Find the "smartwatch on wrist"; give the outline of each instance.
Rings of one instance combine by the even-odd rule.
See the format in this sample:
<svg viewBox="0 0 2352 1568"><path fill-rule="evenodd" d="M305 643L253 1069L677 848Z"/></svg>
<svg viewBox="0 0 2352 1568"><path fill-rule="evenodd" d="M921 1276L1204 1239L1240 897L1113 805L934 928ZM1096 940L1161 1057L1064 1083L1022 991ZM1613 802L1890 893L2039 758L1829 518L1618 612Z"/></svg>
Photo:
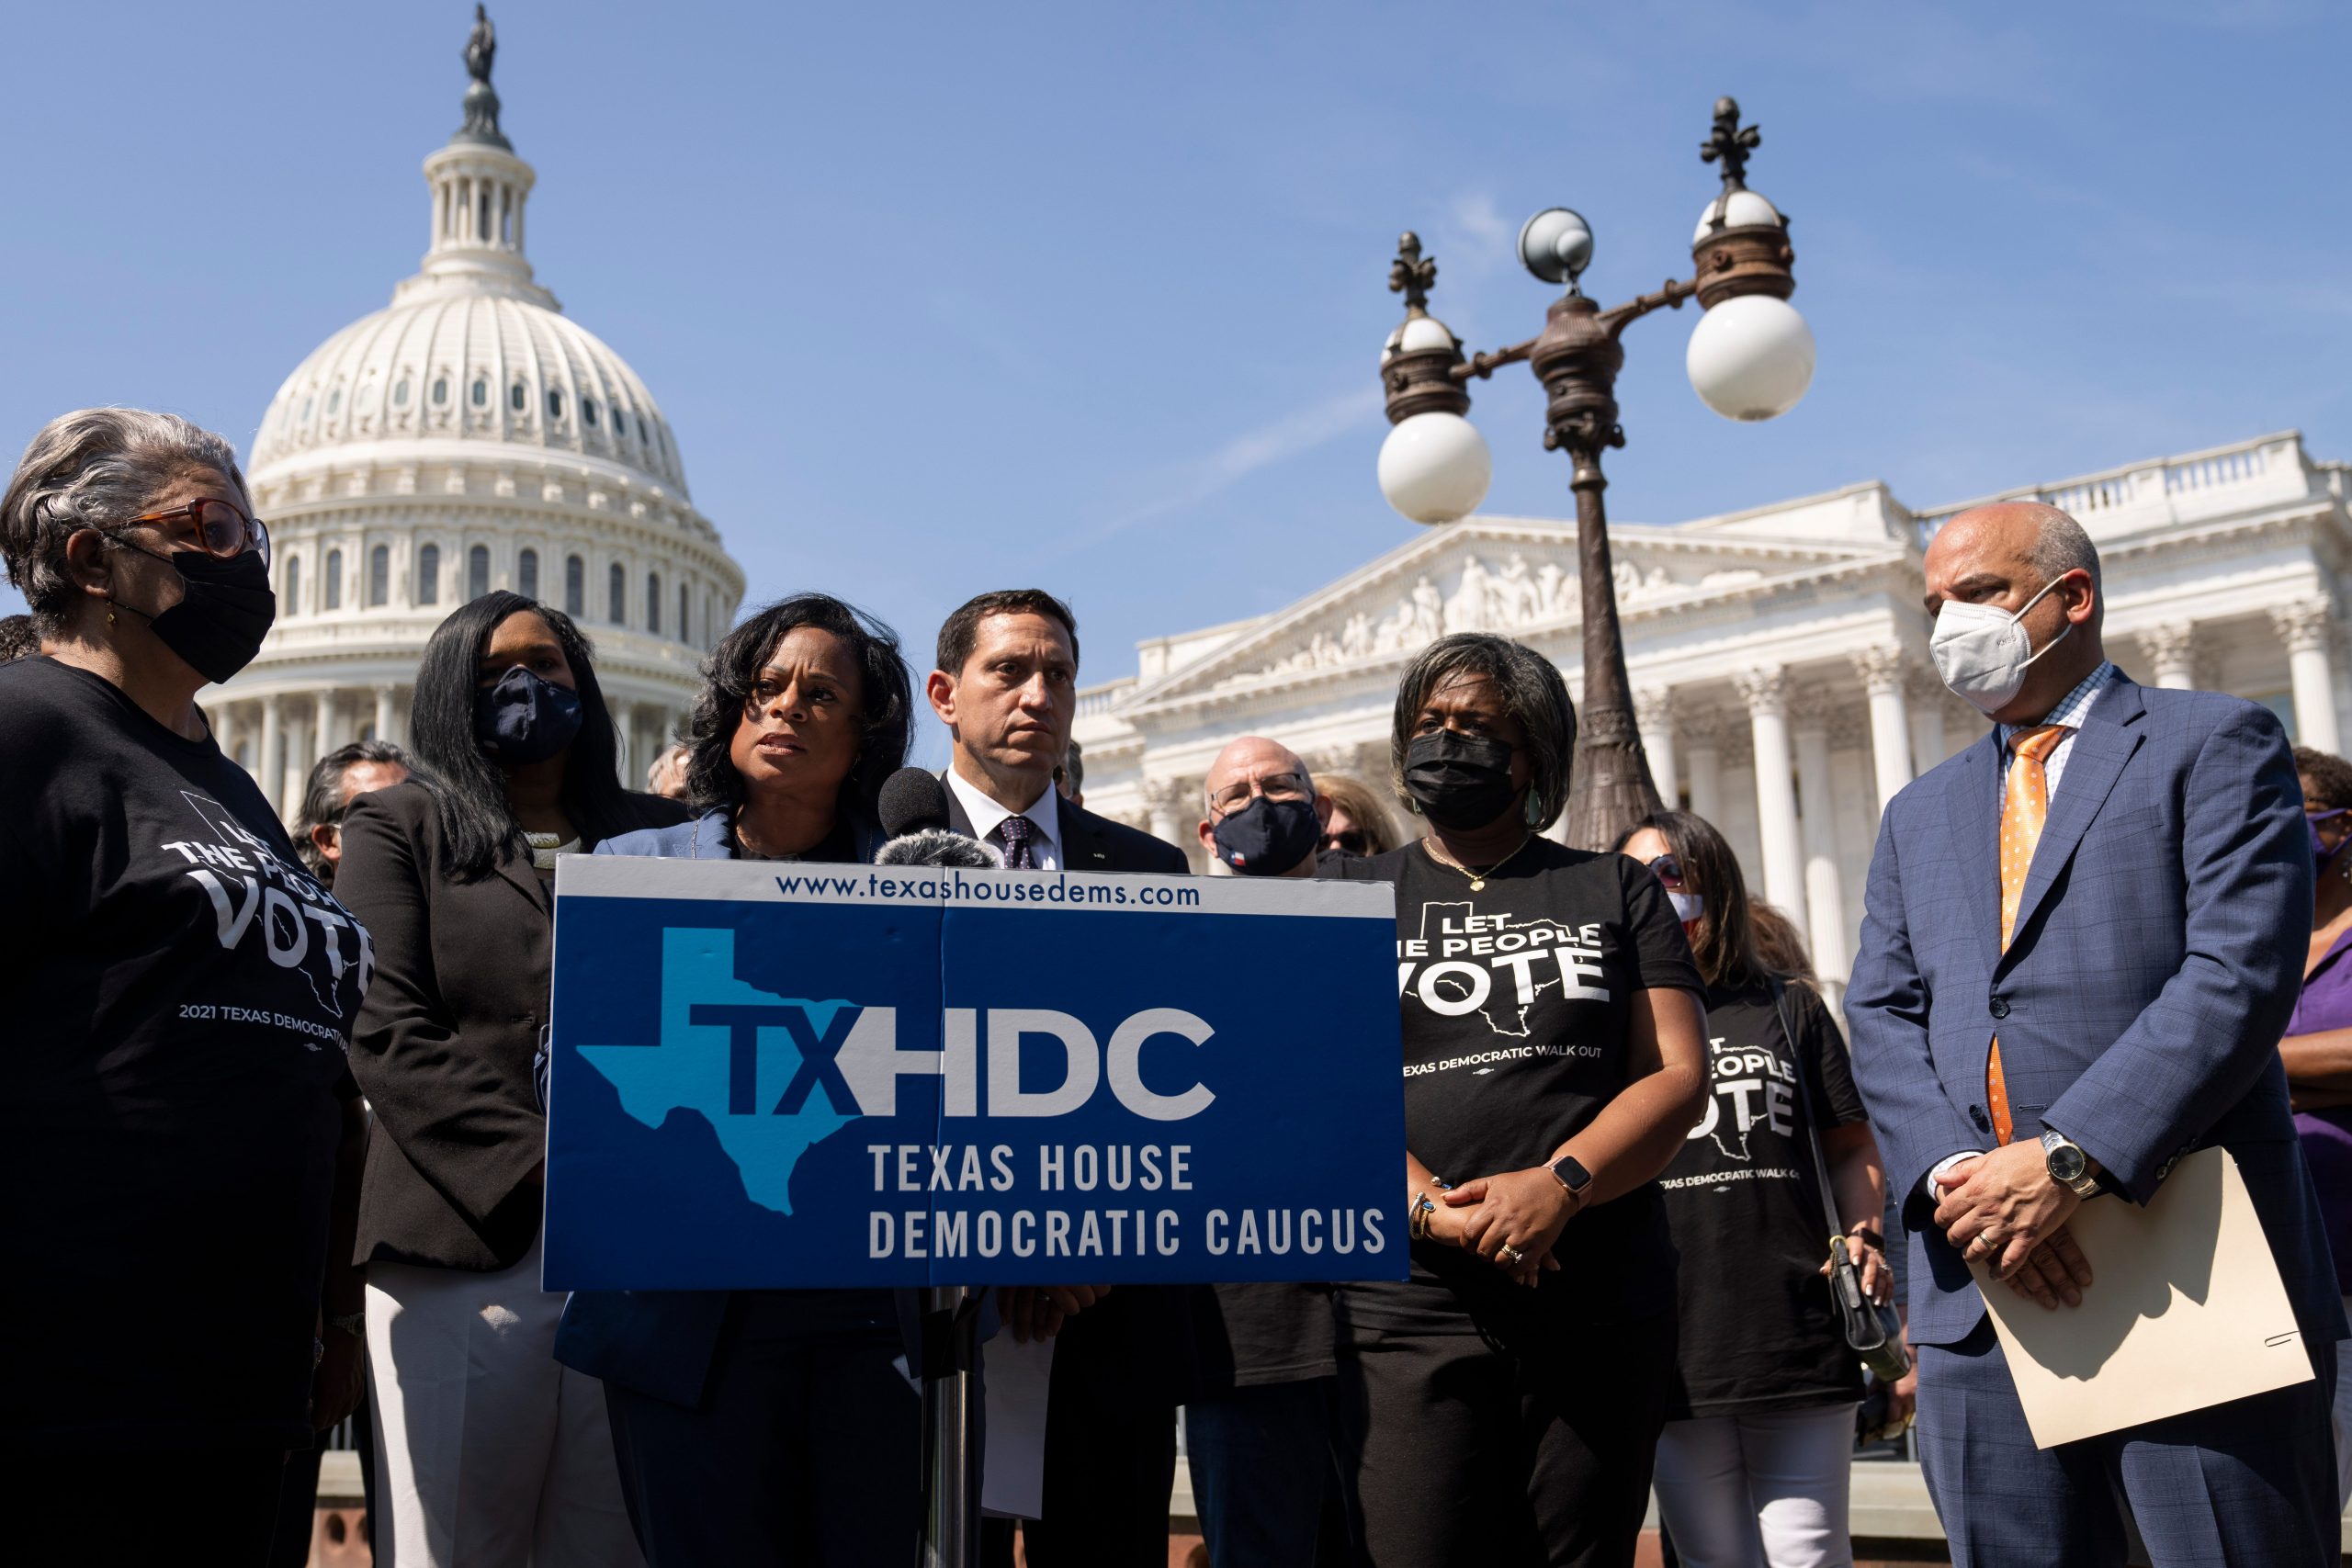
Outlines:
<svg viewBox="0 0 2352 1568"><path fill-rule="evenodd" d="M1594 1178L1573 1155L1565 1155L1544 1166L1576 1201L1578 1207L1582 1206Z"/></svg>

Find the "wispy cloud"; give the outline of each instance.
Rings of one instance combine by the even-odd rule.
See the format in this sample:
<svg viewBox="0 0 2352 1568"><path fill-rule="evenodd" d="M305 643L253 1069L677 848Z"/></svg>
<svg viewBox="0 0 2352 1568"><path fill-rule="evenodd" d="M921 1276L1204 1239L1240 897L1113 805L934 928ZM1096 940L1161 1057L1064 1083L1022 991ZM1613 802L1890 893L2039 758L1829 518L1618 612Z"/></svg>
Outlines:
<svg viewBox="0 0 2352 1568"><path fill-rule="evenodd" d="M1093 528L1072 535L1067 548L1076 549L1092 546L1149 522L1181 513L1228 489L1255 473L1317 448L1368 422L1382 405L1382 391L1376 383L1333 396L1231 440L1204 456L1175 467L1158 481L1154 497Z"/></svg>
<svg viewBox="0 0 2352 1568"><path fill-rule="evenodd" d="M1450 212L1452 232L1466 242L1461 262L1466 270L1478 275L1510 261L1518 226L1503 215L1491 194L1483 191L1458 196Z"/></svg>

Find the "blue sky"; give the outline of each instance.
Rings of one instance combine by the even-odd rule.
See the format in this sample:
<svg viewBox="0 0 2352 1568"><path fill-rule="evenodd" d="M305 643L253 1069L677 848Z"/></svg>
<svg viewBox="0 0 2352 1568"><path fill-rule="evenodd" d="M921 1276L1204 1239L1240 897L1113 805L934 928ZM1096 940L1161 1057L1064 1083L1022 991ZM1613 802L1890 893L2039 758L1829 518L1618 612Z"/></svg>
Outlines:
<svg viewBox="0 0 2352 1568"><path fill-rule="evenodd" d="M1587 288L1610 303L1689 271L1688 236L1716 183L1694 155L1717 94L1734 93L1765 135L1749 177L1792 217L1803 308L1821 344L1808 400L1780 422L1736 426L1704 411L1682 375L1690 310L1636 325L1620 392L1631 446L1611 458L1612 515L1664 523L1882 477L1915 506L2293 426L2324 457L2352 457L2352 206L2344 199L2341 71L2352 33L2341 4L1815 5L973 5L748 6L504 0L497 76L510 137L538 171L528 239L541 281L639 369L677 431L694 495L748 570L752 603L812 586L859 601L898 626L922 669L939 616L973 590L1036 581L1078 606L1090 682L1132 671L1135 638L1272 610L1414 533L1378 496L1376 350L1400 310L1384 278L1398 230L1419 229L1442 269L1432 308L1476 349L1532 334L1549 294L1510 259L1517 223L1542 205L1578 207L1599 236ZM321 338L384 302L424 250L428 200L418 162L458 123L467 4L15 5L1 26L15 69L0 107L0 438L14 446L66 407L117 401L179 410L246 445L277 383ZM1568 513L1566 459L1541 451L1540 389L1516 367L1476 393L1497 467L1487 511Z"/></svg>

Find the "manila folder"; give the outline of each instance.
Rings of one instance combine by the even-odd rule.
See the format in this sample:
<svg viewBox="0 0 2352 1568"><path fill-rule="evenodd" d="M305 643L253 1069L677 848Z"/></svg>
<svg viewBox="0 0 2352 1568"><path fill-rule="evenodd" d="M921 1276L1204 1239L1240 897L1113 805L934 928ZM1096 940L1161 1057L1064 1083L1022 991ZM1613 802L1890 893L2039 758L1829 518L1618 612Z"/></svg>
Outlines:
<svg viewBox="0 0 2352 1568"><path fill-rule="evenodd" d="M2044 1449L2301 1382L2314 1377L2283 1282L2235 1162L2224 1149L2213 1146L2181 1158L2144 1209L2109 1194L2079 1205L2068 1224L2095 1276L2078 1308L2046 1309L1973 1264L2037 1446Z"/></svg>

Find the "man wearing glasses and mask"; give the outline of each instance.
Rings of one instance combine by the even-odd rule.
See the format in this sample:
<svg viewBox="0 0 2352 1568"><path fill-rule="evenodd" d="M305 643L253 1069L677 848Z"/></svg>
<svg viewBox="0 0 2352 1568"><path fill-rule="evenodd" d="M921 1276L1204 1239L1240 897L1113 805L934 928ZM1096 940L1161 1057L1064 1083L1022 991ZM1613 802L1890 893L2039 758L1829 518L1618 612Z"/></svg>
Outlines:
<svg viewBox="0 0 2352 1568"><path fill-rule="evenodd" d="M1284 1282L1213 1286L1216 1312L1202 1336L1206 1390L1186 1406L1187 1450L1206 1545L1216 1568L1306 1568L1317 1562L1318 1534L1328 1539L1327 1553L1344 1540L1342 1475L1336 1455L1336 1331L1329 1286ZM1247 736L1227 744L1206 773L1199 840L1211 857L1211 874L1306 879L1314 876L1330 807L1297 755L1270 739Z"/></svg>

